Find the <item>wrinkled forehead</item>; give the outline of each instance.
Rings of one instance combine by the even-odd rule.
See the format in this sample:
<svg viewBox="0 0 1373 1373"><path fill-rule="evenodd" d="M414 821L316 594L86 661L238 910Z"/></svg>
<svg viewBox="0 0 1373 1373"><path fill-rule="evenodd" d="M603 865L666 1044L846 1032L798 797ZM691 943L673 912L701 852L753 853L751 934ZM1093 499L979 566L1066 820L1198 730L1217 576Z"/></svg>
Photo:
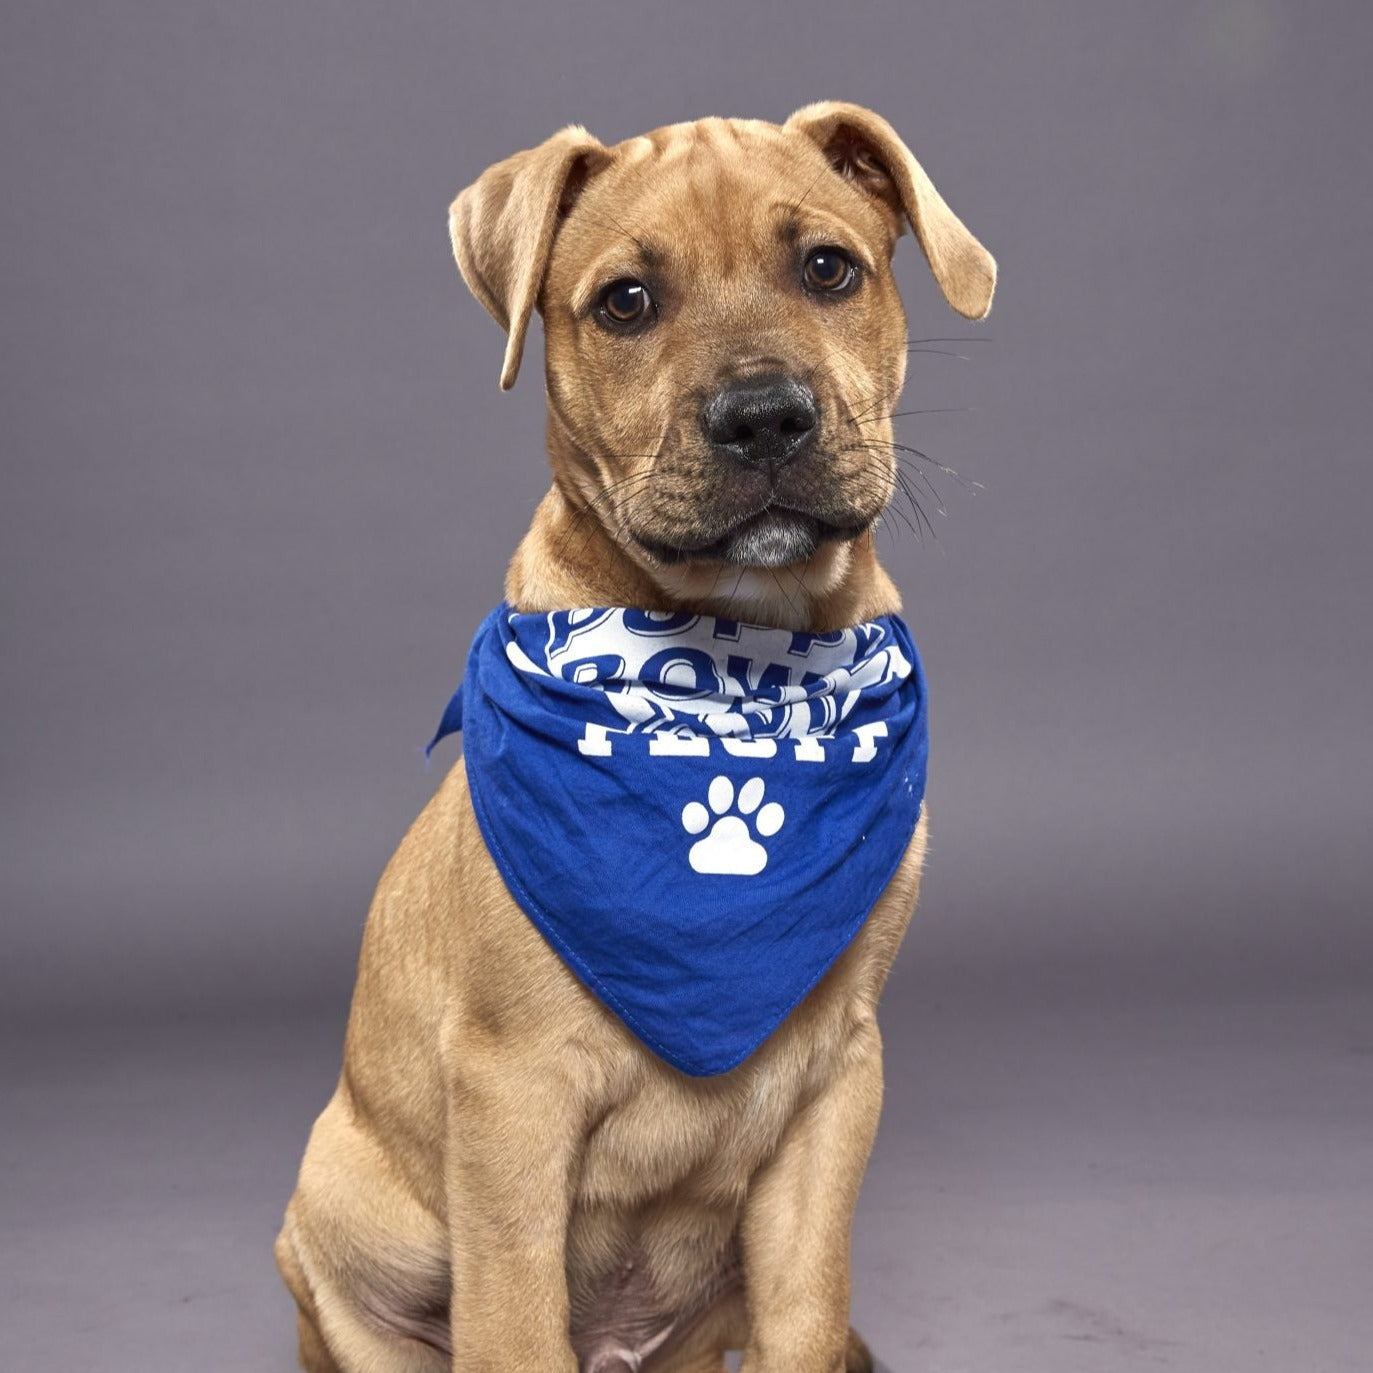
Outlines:
<svg viewBox="0 0 1373 1373"><path fill-rule="evenodd" d="M583 307L601 286L621 275L651 281L656 274L707 275L716 281L770 273L780 255L823 245L843 246L871 271L889 261L894 242L891 224L866 195L834 173L820 149L806 137L759 121L713 119L668 127L614 146L611 163L588 179L559 236L550 270L575 310Z"/></svg>

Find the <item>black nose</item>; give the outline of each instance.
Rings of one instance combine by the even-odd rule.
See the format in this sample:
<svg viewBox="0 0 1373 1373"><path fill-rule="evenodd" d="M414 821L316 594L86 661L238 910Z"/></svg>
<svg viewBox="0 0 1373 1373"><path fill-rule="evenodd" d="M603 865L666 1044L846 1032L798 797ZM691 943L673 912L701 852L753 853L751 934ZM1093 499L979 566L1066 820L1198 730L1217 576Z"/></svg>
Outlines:
<svg viewBox="0 0 1373 1373"><path fill-rule="evenodd" d="M812 443L819 417L817 401L809 387L792 378L768 377L730 384L718 392L706 403L701 418L702 430L716 452L748 466L780 466L794 459Z"/></svg>

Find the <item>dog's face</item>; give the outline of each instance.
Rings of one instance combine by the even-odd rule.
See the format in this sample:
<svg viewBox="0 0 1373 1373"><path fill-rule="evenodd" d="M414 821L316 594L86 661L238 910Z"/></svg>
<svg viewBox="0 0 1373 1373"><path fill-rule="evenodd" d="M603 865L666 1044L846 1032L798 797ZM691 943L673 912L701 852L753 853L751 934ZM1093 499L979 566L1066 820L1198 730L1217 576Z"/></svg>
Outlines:
<svg viewBox="0 0 1373 1373"><path fill-rule="evenodd" d="M904 223L912 223L948 299L962 314L979 318L989 309L995 270L991 258L949 210L899 138L879 117L859 107L828 103L797 112L786 124L714 119L672 126L606 149L579 128L566 129L539 148L498 164L454 203L451 222L457 259L474 292L511 333L501 385L513 384L529 310L537 304L545 323L551 449L560 488L605 527L627 554L649 569L803 566L870 528L892 496L896 467L889 419L904 381L907 324L889 264Z"/></svg>

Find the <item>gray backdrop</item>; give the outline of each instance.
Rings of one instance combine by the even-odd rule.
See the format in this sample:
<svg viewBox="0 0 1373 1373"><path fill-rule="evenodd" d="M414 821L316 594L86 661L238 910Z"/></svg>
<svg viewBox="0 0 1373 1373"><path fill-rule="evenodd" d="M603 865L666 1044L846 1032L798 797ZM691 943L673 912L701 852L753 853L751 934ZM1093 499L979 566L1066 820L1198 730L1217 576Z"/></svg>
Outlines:
<svg viewBox="0 0 1373 1373"><path fill-rule="evenodd" d="M926 896L888 996L892 1058L914 1077L889 1113L870 1185L914 1200L915 1213L870 1205L855 1302L901 1368L1192 1366L1352 1368L1368 1344L1351 1274L1368 1271L1373 944L1370 463L1370 9L1359 2L821 4L195 4L8 3L0 20L3 732L0 736L0 987L13 1118L9 1229L27 1317L6 1323L15 1367L98 1367L289 1366L289 1318L264 1257L310 1118L329 1091L362 919L380 867L436 782L419 755L546 480L538 340L511 395L497 391L502 336L461 284L446 241L447 202L489 163L578 120L607 142L703 113L775 118L824 97L866 102L893 122L1002 269L993 317L971 326L946 311L909 236L897 252L913 337L953 337L963 358L913 354L906 406L959 409L902 421L902 436L985 488L936 479L948 512L922 546L897 520L882 539L932 678L932 856ZM1121 1308L1185 1264L1187 1226L1239 1177L1269 1201L1335 1185L1328 1211L1274 1214L1263 1238L1220 1226L1198 1249L1212 1319L1165 1295L1135 1321ZM1149 1160L1191 1156L1195 1168L1131 1175L1145 1209L1117 1222L1062 1197L1116 1150L1110 1131ZM991 1177L1025 1179L1026 1157L974 1178L955 1169L991 1141L1037 1141L1049 1211L999 1209ZM1052 1250L1095 1292L1002 1290L1042 1268ZM115 1269L143 1285L93 1313L70 1288L81 1261L101 1291ZM1226 1137L1205 1167L1183 1149L1201 1110ZM187 1251L215 1215L252 1224ZM1158 1259L1112 1268L1126 1232ZM1044 1252L996 1251L1002 1232L1042 1238ZM1062 1163L1095 1136L1097 1165ZM1235 1268L1269 1245L1271 1272ZM1325 1262L1319 1294L1290 1288Z"/></svg>

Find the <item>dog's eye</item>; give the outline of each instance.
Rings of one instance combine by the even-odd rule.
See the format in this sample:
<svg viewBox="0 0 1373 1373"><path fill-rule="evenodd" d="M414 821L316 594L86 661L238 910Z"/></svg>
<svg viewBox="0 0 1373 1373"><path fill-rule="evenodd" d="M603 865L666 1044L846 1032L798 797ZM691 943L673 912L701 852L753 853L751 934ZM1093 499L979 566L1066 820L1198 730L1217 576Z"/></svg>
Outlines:
<svg viewBox="0 0 1373 1373"><path fill-rule="evenodd" d="M852 259L843 250L832 247L822 247L811 252L806 260L803 271L804 283L809 290L820 292L837 292L849 286L855 277L856 269Z"/></svg>
<svg viewBox="0 0 1373 1373"><path fill-rule="evenodd" d="M631 326L644 322L652 315L654 308L652 299L644 284L628 277L612 283L602 291L599 308L604 318L618 326Z"/></svg>

